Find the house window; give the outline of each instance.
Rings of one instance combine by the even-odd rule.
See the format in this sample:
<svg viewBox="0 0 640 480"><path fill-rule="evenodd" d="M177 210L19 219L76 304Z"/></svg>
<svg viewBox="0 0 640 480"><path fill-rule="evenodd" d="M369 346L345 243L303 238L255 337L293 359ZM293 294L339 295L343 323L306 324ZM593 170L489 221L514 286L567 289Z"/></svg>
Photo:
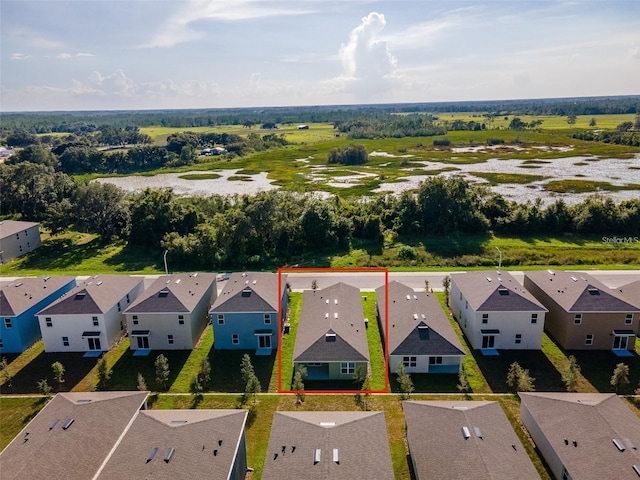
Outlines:
<svg viewBox="0 0 640 480"><path fill-rule="evenodd" d="M271 314L264 314L264 324L271 324Z"/></svg>
<svg viewBox="0 0 640 480"><path fill-rule="evenodd" d="M323 365L322 363L318 362L308 362L306 365L309 367L318 367Z"/></svg>
<svg viewBox="0 0 640 480"><path fill-rule="evenodd" d="M119 313L121 310L121 306L119 301L117 304L117 309Z"/></svg>
<svg viewBox="0 0 640 480"><path fill-rule="evenodd" d="M484 313L483 315L482 313L482 323L487 325L489 317L488 313Z"/></svg>
<svg viewBox="0 0 640 480"><path fill-rule="evenodd" d="M417 365L417 357L415 356L404 356L402 362L404 367L409 367L407 368L416 367Z"/></svg>
<svg viewBox="0 0 640 480"><path fill-rule="evenodd" d="M28 242L27 245L28 248L30 248L30 242Z"/></svg>
<svg viewBox="0 0 640 480"><path fill-rule="evenodd" d="M429 365L441 365L443 361L443 360L442 356L432 356L430 357L429 358Z"/></svg>
<svg viewBox="0 0 640 480"><path fill-rule="evenodd" d="M52 327L52 318L50 317L46 317L45 319L46 327Z"/></svg>
<svg viewBox="0 0 640 480"><path fill-rule="evenodd" d="M3 348L4 346L3 341L0 337L0 348Z"/></svg>
<svg viewBox="0 0 640 480"><path fill-rule="evenodd" d="M16 233L16 239L17 239L21 238L19 237L19 233Z"/></svg>
<svg viewBox="0 0 640 480"><path fill-rule="evenodd" d="M62 339L63 346L68 347L69 345L69 337L65 336L63 336Z"/></svg>
<svg viewBox="0 0 640 480"><path fill-rule="evenodd" d="M138 325L139 323L139 321L137 320L133 320L133 325Z"/></svg>
<svg viewBox="0 0 640 480"><path fill-rule="evenodd" d="M626 314L625 319L625 325L631 325L633 322L633 314Z"/></svg>
<svg viewBox="0 0 640 480"><path fill-rule="evenodd" d="M130 295L128 294L126 294L126 301L128 305L130 302Z"/></svg>
<svg viewBox="0 0 640 480"><path fill-rule="evenodd" d="M465 301L465 309L468 309L468 301Z"/></svg>
<svg viewBox="0 0 640 480"><path fill-rule="evenodd" d="M92 318L93 326L99 326L99 321L97 316L93 316Z"/></svg>
<svg viewBox="0 0 640 480"><path fill-rule="evenodd" d="M232 334L232 342L234 345L238 345L239 343L239 334Z"/></svg>
<svg viewBox="0 0 640 480"><path fill-rule="evenodd" d="M533 313L531 316L531 324L535 324L537 323L538 315L539 314Z"/></svg>
<svg viewBox="0 0 640 480"><path fill-rule="evenodd" d="M184 323L184 315L178 315L178 321L180 325L184 325L185 321Z"/></svg>
<svg viewBox="0 0 640 480"><path fill-rule="evenodd" d="M522 334L515 334L515 344L521 344L522 342Z"/></svg>
<svg viewBox="0 0 640 480"><path fill-rule="evenodd" d="M174 343L174 336L172 335L168 335L167 338L168 339L168 343L169 345L173 345Z"/></svg>
<svg viewBox="0 0 640 480"><path fill-rule="evenodd" d="M22 252L23 250L22 246L20 244L19 249L19 251Z"/></svg>
<svg viewBox="0 0 640 480"><path fill-rule="evenodd" d="M561 475L561 480L569 480L569 475L565 467L563 466L562 472Z"/></svg>
<svg viewBox="0 0 640 480"><path fill-rule="evenodd" d="M592 334L587 334L585 338L585 345L593 345L594 335Z"/></svg>
<svg viewBox="0 0 640 480"><path fill-rule="evenodd" d="M217 317L217 321L218 325L224 325L225 323L224 314L218 314Z"/></svg>
<svg viewBox="0 0 640 480"><path fill-rule="evenodd" d="M354 374L355 370L355 362L345 362L341 363L341 374Z"/></svg>
<svg viewBox="0 0 640 480"><path fill-rule="evenodd" d="M120 330L123 331L124 329L124 321L121 320L120 323Z"/></svg>
<svg viewBox="0 0 640 480"><path fill-rule="evenodd" d="M462 301L463 297L462 293L460 291L460 301Z"/></svg>
<svg viewBox="0 0 640 480"><path fill-rule="evenodd" d="M12 322L11 318L6 318L4 319L5 327L8 328L12 328Z"/></svg>
<svg viewBox="0 0 640 480"><path fill-rule="evenodd" d="M574 324L576 325L580 325L582 322L582 314L578 313L579 314L575 314L574 319Z"/></svg>

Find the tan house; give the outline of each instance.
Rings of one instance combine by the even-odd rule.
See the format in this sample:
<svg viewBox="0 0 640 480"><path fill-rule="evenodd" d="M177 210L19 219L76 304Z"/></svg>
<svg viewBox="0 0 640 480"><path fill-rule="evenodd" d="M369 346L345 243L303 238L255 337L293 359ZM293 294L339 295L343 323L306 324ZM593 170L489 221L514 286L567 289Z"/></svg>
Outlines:
<svg viewBox="0 0 640 480"><path fill-rule="evenodd" d="M26 254L41 246L41 241L39 229L39 223L21 221L5 220L0 222L0 266L18 257Z"/></svg>
<svg viewBox="0 0 640 480"><path fill-rule="evenodd" d="M619 356L630 356L635 348L635 340L640 314L640 308L631 304L618 290L611 289L586 273L547 270L526 272L523 285L549 310L545 322L545 330L566 350L611 350Z"/></svg>
<svg viewBox="0 0 640 480"><path fill-rule="evenodd" d="M640 478L640 420L617 395L598 393L519 393L521 400L521 418L537 448L541 453L555 478L560 479L600 480L605 479L632 480Z"/></svg>

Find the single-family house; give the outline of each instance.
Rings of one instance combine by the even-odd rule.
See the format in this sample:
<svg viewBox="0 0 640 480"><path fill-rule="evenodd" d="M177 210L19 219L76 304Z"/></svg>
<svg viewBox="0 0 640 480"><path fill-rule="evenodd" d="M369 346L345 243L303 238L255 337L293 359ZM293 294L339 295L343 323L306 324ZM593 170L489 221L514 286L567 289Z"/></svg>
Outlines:
<svg viewBox="0 0 640 480"><path fill-rule="evenodd" d="M115 391L107 392L58 393L25 427L0 454L0 471L3 480L34 479L67 480L84 480L93 478L110 454L112 449L139 410L146 407L147 392L132 391L128 392Z"/></svg>
<svg viewBox="0 0 640 480"><path fill-rule="evenodd" d="M622 286L618 290L629 303L639 308L640 308L640 280L637 280ZM637 324L637 333L640 337L640 318Z"/></svg>
<svg viewBox="0 0 640 480"><path fill-rule="evenodd" d="M631 480L640 478L640 420L617 395L604 393L523 393L519 393L521 401L520 413L522 421L556 479L600 480L604 479Z"/></svg>
<svg viewBox="0 0 640 480"><path fill-rule="evenodd" d="M547 309L509 273L505 271L475 271L463 273L455 273L451 275L449 305L454 316L460 325L468 341L474 349L481 349L488 353L496 353L496 349L519 349L524 350L541 348L542 337Z"/></svg>
<svg viewBox="0 0 640 480"><path fill-rule="evenodd" d="M177 479L184 478L197 479L244 480L247 470L245 428L248 410L198 410L145 410L139 412L95 478L99 480L119 480L127 478L166 479Z"/></svg>
<svg viewBox="0 0 640 480"><path fill-rule="evenodd" d="M640 307L633 305L618 290L610 288L586 273L546 270L525 272L524 285L539 301L547 307L549 312L546 317L545 328L562 348L570 350L612 350L615 354L623 356L631 355L635 347L635 339L640 319Z"/></svg>
<svg viewBox="0 0 640 480"><path fill-rule="evenodd" d="M271 354L278 345L278 338L287 310L287 301L286 276L281 277L279 286L277 274L266 272L236 272L231 274L211 310L212 327L214 334L214 349L221 350L237 349L242 350L256 350L257 354Z"/></svg>
<svg viewBox="0 0 640 480"><path fill-rule="evenodd" d="M41 246L41 241L39 229L39 223L22 221L4 220L0 222L0 266L18 257L26 254Z"/></svg>
<svg viewBox="0 0 640 480"><path fill-rule="evenodd" d="M125 318L123 312L137 297L143 289L143 278L123 275L96 275L77 282L76 286L62 297L37 313L46 352L87 352L87 355L96 356L114 346L125 334Z"/></svg>
<svg viewBox="0 0 640 480"><path fill-rule="evenodd" d="M392 480L394 477L384 413L380 412L359 412L310 411L306 412L275 412L262 475L262 480L277 480L320 479L324 480L367 479Z"/></svg>
<svg viewBox="0 0 640 480"><path fill-rule="evenodd" d="M182 273L173 275L164 275L157 278L125 311L126 323L130 341L130 348L140 354L148 354L150 350L189 350L194 348L209 322L208 311L216 297L216 273Z"/></svg>
<svg viewBox="0 0 640 480"><path fill-rule="evenodd" d="M396 373L398 365L402 363L406 373L459 373L465 354L464 348L453 329L438 300L433 293L416 292L411 288L396 281L391 281L386 289L384 285L376 289L377 313L378 319L389 353L389 372ZM388 309L388 318L385 322L385 309Z"/></svg>
<svg viewBox="0 0 640 480"><path fill-rule="evenodd" d="M23 352L41 338L41 332L36 314L41 310L75 286L75 277L67 276L49 276L33 278L21 278L8 282L0 282L0 353L16 353Z"/></svg>
<svg viewBox="0 0 640 480"><path fill-rule="evenodd" d="M498 402L492 401L403 401L407 442L416 480L434 479L445 480L468 479L479 479L506 480L514 478L529 479L540 478L524 447Z"/></svg>
<svg viewBox="0 0 640 480"><path fill-rule="evenodd" d="M294 369L303 366L307 368L307 380L351 380L358 367L367 369L369 361L369 354L361 295L359 289L342 282L323 289L304 291L293 355Z"/></svg>

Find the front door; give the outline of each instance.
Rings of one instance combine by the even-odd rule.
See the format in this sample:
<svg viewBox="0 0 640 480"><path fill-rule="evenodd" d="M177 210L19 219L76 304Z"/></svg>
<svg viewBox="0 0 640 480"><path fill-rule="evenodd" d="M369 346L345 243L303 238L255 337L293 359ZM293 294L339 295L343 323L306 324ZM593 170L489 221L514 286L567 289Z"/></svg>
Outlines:
<svg viewBox="0 0 640 480"><path fill-rule="evenodd" d="M96 337L89 337L88 340L88 344L89 350L101 350L100 338Z"/></svg>
<svg viewBox="0 0 640 480"><path fill-rule="evenodd" d="M482 337L482 348L485 349L490 348L494 348L495 339L495 335L486 335Z"/></svg>
<svg viewBox="0 0 640 480"><path fill-rule="evenodd" d="M262 349L271 349L271 336L266 335L262 335L258 337L259 343L259 348Z"/></svg>
<svg viewBox="0 0 640 480"><path fill-rule="evenodd" d="M628 347L628 337L626 336L614 336L613 349L617 349L626 350Z"/></svg>
<svg viewBox="0 0 640 480"><path fill-rule="evenodd" d="M137 348L142 349L149 349L149 341L147 336L138 336L137 339Z"/></svg>

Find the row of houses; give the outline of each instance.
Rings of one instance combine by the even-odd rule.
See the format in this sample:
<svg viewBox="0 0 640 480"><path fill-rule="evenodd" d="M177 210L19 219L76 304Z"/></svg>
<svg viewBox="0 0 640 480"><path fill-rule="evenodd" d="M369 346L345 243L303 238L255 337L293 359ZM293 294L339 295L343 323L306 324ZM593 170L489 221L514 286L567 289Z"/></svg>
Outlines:
<svg viewBox="0 0 640 480"><path fill-rule="evenodd" d="M33 478L66 479L177 478L207 478L241 480L251 469L247 457L246 442L247 410L147 410L147 392L58 393L0 454L0 470L4 479ZM532 440L556 479L632 479L640 477L640 420L615 394L547 393L521 393L521 418ZM498 402L492 401L406 401L402 402L409 459L416 479L513 478L535 479L540 477L526 450ZM262 478L266 480L307 479L394 479L394 473L384 412L328 411L282 411L274 413L265 458L252 460L263 462Z"/></svg>

